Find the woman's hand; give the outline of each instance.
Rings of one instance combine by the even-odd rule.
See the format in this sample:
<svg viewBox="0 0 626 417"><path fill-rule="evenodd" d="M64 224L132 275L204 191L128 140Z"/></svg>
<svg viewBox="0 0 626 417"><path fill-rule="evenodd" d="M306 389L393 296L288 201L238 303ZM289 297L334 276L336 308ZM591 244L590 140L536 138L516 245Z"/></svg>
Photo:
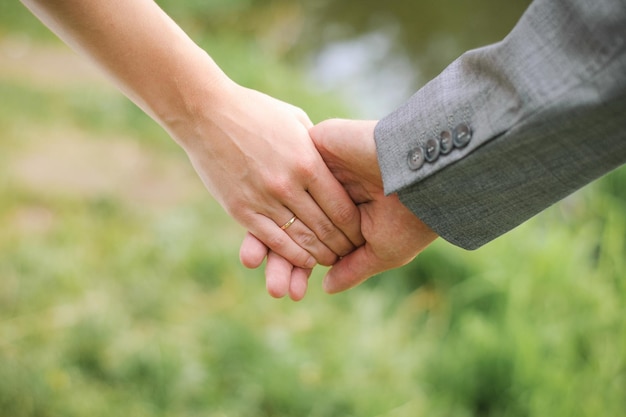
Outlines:
<svg viewBox="0 0 626 417"><path fill-rule="evenodd" d="M267 247L255 237L249 233L247 233L241 246L240 257L242 264L250 269L258 268L267 256L267 261L265 270L267 291L273 298L282 298L288 294L293 301L300 301L305 295L308 288L308 281L313 269L296 267L275 252L269 251Z"/></svg>
<svg viewBox="0 0 626 417"><path fill-rule="evenodd" d="M35 15L69 45L95 62L127 96L167 130L186 151L196 170L209 190L232 216L274 251L296 266L311 267L317 262L328 265L363 242L359 226L359 213L347 194L330 173L310 140L307 129L311 126L310 120L301 110L253 90L246 89L231 81L205 52L199 48L153 0L21 0Z"/></svg>
<svg viewBox="0 0 626 417"><path fill-rule="evenodd" d="M220 86L214 86L214 92L200 111L193 136L180 139L193 165L209 191L231 215L274 252L281 255L294 265L310 269L317 263L331 266L339 257L349 253L364 242L360 232L359 212L347 193L327 167L311 140L308 131L313 124L302 110L254 90L242 87L225 78ZM282 231L281 226L286 225L295 215L297 219Z"/></svg>

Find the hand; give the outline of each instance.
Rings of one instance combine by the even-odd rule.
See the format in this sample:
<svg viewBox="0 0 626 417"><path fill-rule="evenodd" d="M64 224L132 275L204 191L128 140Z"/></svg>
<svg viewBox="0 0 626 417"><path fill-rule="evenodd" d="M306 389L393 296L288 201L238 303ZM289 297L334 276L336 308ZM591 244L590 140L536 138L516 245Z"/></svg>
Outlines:
<svg viewBox="0 0 626 417"><path fill-rule="evenodd" d="M331 268L324 280L324 289L329 293L335 293L354 287L375 274L407 264L432 242L438 236L405 206L400 201L397 195L385 196L376 154L374 131L377 121L328 120L312 128L310 132L312 139L331 171L344 186L360 209L361 223L361 230L366 243L342 259Z"/></svg>
<svg viewBox="0 0 626 417"><path fill-rule="evenodd" d="M361 228L366 243L337 262L329 271L324 280L324 289L329 293L336 293L353 287L378 273L404 265L409 262L438 236L400 202L396 195L385 196L377 160L373 133L376 122L366 121L329 120L318 125L310 130L311 137L331 171L346 189L360 210ZM286 269L280 269L274 264L280 262L269 252L266 270L267 286L279 294L285 293L289 279L301 279L297 276L288 276ZM252 242L252 237L248 237L243 243L241 253L242 262L247 266L260 265L259 258L262 252L257 242Z"/></svg>
<svg viewBox="0 0 626 417"><path fill-rule="evenodd" d="M201 124L195 140L180 141L190 145L185 147L192 163L208 189L231 215L273 251L299 267L311 268L316 264L330 265L363 243L359 222L359 212L347 193L329 170L311 141L308 130L313 125L302 110L258 92L229 82L211 103L206 122ZM298 219L284 231L279 228L294 216Z"/></svg>
<svg viewBox="0 0 626 417"><path fill-rule="evenodd" d="M42 0L22 0L35 15L67 43L94 61L130 99L163 126L184 149L208 189L231 215L274 251L294 265L312 267L317 262L328 265L363 242L359 229L359 213L347 194L326 167L308 135L308 129L312 124L302 110L255 91L244 88L231 81L208 55L153 1L141 0L114 1L96 0L86 2L81 0L48 1ZM297 219L287 230L280 230L294 215ZM141 16L141 24L137 25L137 16Z"/></svg>
<svg viewBox="0 0 626 417"><path fill-rule="evenodd" d="M268 252L268 248L249 232L245 237L241 246L240 257L242 263L249 268L258 268L267 256L267 263L265 271L266 277L266 287L268 292L272 297L281 298L288 294L292 300L297 301L301 300L305 296L308 285L308 279L313 269L295 267L283 258L272 251Z"/></svg>

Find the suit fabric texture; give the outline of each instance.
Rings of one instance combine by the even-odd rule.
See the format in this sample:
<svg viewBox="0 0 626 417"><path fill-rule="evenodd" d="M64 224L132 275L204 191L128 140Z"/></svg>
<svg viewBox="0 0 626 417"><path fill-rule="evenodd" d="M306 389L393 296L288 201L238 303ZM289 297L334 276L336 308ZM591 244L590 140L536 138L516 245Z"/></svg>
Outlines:
<svg viewBox="0 0 626 417"><path fill-rule="evenodd" d="M397 193L404 204L444 239L465 249L475 249L508 231L569 194L626 162L626 0L535 0L508 36L498 43L465 53L400 107L377 124L374 135L386 194ZM460 128L466 138L455 146L447 146Z"/></svg>

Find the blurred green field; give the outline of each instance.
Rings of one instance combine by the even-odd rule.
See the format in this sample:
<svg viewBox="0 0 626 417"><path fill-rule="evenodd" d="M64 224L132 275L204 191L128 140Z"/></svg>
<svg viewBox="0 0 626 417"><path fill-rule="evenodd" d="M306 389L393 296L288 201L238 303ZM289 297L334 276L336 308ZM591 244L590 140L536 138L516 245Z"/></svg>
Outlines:
<svg viewBox="0 0 626 417"><path fill-rule="evenodd" d="M320 290L322 270L313 275L308 296L300 303L272 299L265 293L263 272L246 270L238 264L238 245L245 232L209 197L181 151L158 126L125 99L91 67L48 34L17 2L0 3L0 417L147 416L269 417L562 416L626 416L626 170L622 168L561 202L507 235L477 251L468 253L439 240L408 267L378 276L352 291L330 297ZM336 97L308 88L300 67L280 58L278 50L260 48L244 18L242 36L224 29L241 13L261 1L210 1L224 23L199 30L190 18L203 2L163 2L236 81L304 107L314 121L352 114Z"/></svg>

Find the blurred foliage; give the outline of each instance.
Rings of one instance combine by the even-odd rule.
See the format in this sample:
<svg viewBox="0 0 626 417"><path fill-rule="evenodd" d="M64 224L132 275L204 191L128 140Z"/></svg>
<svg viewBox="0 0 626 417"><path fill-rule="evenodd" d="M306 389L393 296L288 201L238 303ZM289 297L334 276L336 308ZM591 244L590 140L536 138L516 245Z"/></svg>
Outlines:
<svg viewBox="0 0 626 417"><path fill-rule="evenodd" d="M311 51L315 51L332 42L351 39L381 31L390 36L394 49L389 52L407 54L429 79L463 51L497 41L506 35L528 5L531 0L515 0L507 2L505 8L498 0L480 0L469 2L460 2L452 0L420 2L408 2L404 0L391 0L383 2L373 0L349 1L314 0L229 0L215 1L192 0L184 2L169 0L158 0L159 4L171 13L202 33L213 33L237 27L237 32L255 36L267 36L278 35L272 41L290 48L284 50L300 56Z"/></svg>
<svg viewBox="0 0 626 417"><path fill-rule="evenodd" d="M0 385L0 416L57 416L342 416L623 416L626 409L626 224L626 170L617 170L480 250L466 253L440 240L406 267L376 277L350 292L330 297L320 291L321 270L312 277L309 295L299 304L265 295L262 271L247 271L237 264L237 249L244 232L207 195L181 152L154 123L111 88L94 81L48 84L25 73L6 75L0 62ZM301 64L289 58L300 54L291 43L273 43L271 17L298 25L296 35L307 37L310 25L328 24L320 38L368 31L404 2L300 2L248 0L190 1L159 1L216 58L233 79L300 105L316 119L349 114L342 102L307 87ZM446 1L429 2L422 15L398 12L394 15L409 29L414 15L431 26L414 24L424 49L437 35L463 38L458 45L486 40L496 33L467 39L456 32L469 19L472 33L487 26L506 31L497 18L491 26L473 16L513 15L517 9L483 0L482 7ZM0 46L12 39L21 39L20 57L53 45L62 58L68 53L16 2L1 2L0 7ZM143 194L175 174L177 183L157 192L157 204ZM54 179L77 161L86 163L63 184ZM434 17L448 9L458 11L441 28ZM121 150L136 157L127 166ZM77 179L99 187L85 190ZM129 173L121 182L114 172ZM18 59L3 53L1 60Z"/></svg>

